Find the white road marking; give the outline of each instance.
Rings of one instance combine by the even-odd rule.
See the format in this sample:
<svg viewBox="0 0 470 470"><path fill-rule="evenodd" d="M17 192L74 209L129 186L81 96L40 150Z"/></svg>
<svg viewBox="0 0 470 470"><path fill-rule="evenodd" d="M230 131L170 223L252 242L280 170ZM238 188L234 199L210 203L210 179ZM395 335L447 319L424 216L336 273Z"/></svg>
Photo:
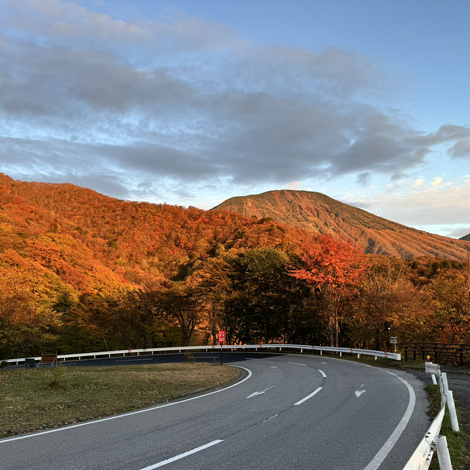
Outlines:
<svg viewBox="0 0 470 470"><path fill-rule="evenodd" d="M324 365L328 364L325 362L321 362L321 364L326 364Z"/></svg>
<svg viewBox="0 0 470 470"><path fill-rule="evenodd" d="M295 403L294 402L294 407L295 406L299 405L303 403L315 395L322 390L323 387L319 387L312 393L301 400Z"/></svg>
<svg viewBox="0 0 470 470"><path fill-rule="evenodd" d="M252 393L252 394L245 398L250 398L264 394L266 392L271 389L275 387L274 385L270 387L261 391Z"/></svg>
<svg viewBox="0 0 470 470"><path fill-rule="evenodd" d="M81 423L65 427L57 428L41 432L0 440L0 445L4 443L39 436L52 433L64 431L75 428L95 424L128 416L144 413L171 406L206 397L214 394L219 393L239 385L251 378L252 372L247 368L240 366L233 366L244 370L248 372L248 376L236 383L222 389L182 400L160 405L153 407L122 414L96 420Z"/></svg>
<svg viewBox="0 0 470 470"><path fill-rule="evenodd" d="M366 390L359 390L355 391L356 398L357 397L359 398L362 394L366 392Z"/></svg>
<svg viewBox="0 0 470 470"><path fill-rule="evenodd" d="M271 368L275 369L279 368L276 366L271 366Z"/></svg>
<svg viewBox="0 0 470 470"><path fill-rule="evenodd" d="M191 455L206 449L224 441L222 440L216 440L209 443L189 451L166 460L158 463L154 465L148 466L140 470L152 470L163 466Z"/></svg>
<svg viewBox="0 0 470 470"><path fill-rule="evenodd" d="M327 377L325 373L321 370L318 370L323 377L326 378Z"/></svg>
<svg viewBox="0 0 470 470"><path fill-rule="evenodd" d="M377 470L385 459L396 443L405 429L412 415L416 401L415 393L411 385L406 381L394 373L388 371L384 371L396 377L407 387L409 394L409 402L404 415L391 435L376 455L364 470Z"/></svg>
<svg viewBox="0 0 470 470"><path fill-rule="evenodd" d="M288 362L291 364L303 366L306 366L306 364L294 362Z"/></svg>

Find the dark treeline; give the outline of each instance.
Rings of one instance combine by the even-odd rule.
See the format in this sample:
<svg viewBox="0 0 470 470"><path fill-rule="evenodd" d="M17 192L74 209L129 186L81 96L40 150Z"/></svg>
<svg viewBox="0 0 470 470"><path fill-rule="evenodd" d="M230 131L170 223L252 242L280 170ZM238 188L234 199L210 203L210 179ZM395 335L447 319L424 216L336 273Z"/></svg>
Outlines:
<svg viewBox="0 0 470 470"><path fill-rule="evenodd" d="M32 323L7 321L5 316L1 317L1 358L18 357L49 351L67 353L103 350L161 347L194 344L215 344L219 328L226 330L228 343L235 344L271 343L336 344L343 346L389 350L389 335L398 336L399 342L414 341L469 342L470 298L469 294L470 272L467 264L442 260L423 259L406 262L400 259L383 257L365 258L366 266L355 284L342 285L332 278L330 297L338 296L330 316L319 284L292 275L305 267L305 260L299 255L291 256L275 247L246 250L209 259L195 267L186 280L165 282L156 289L117 290L113 295L87 294L74 299L64 292L49 309L36 312ZM31 298L25 293L15 299L17 309L31 308ZM385 331L385 322L391 323L391 331Z"/></svg>

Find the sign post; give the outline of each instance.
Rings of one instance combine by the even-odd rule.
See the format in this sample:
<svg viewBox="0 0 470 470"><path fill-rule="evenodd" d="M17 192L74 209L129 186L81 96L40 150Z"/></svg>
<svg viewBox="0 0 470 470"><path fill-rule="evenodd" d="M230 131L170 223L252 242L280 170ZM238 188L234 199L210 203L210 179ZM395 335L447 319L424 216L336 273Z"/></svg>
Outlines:
<svg viewBox="0 0 470 470"><path fill-rule="evenodd" d="M225 330L219 330L218 336L218 340L220 344L221 348L221 351L220 362L222 366L222 357L223 345L225 342Z"/></svg>

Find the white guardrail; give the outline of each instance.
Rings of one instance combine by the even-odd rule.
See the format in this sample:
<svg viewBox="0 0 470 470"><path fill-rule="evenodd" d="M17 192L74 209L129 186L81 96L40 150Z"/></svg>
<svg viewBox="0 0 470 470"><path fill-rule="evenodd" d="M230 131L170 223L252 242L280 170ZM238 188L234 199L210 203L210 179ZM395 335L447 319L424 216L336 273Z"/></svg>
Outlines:
<svg viewBox="0 0 470 470"><path fill-rule="evenodd" d="M397 360L401 360L401 354L381 351L339 347L318 346L287 344L257 344L255 345L223 345L221 349L232 351L240 349L269 350L267 349L297 349L302 353L304 350L309 351L318 351L321 356L323 352L338 352L341 357L343 353L350 354L355 354L359 357L362 355L372 356ZM57 357L58 361L80 360L83 359L113 357L133 355L145 355L157 353L172 352L178 352L194 350L200 350L204 351L215 350L220 350L222 346L216 345L207 345L203 346L192 346L161 348L133 349L98 352L71 354L59 354ZM27 359L38 361L42 359L41 355L36 357L19 358L4 360L0 362L6 362L10 365L17 365L24 364Z"/></svg>
<svg viewBox="0 0 470 470"><path fill-rule="evenodd" d="M447 403L453 430L458 432L459 428L452 391L448 390L446 373L441 373L439 365L426 362L426 373L432 374L433 383L437 385L436 376L438 379L441 392L441 409L429 428L426 434L404 468L402 470L427 470L430 466L433 455L437 449L440 470L452 470L446 438L439 435ZM323 352L337 352L341 357L343 353L370 356L386 358L394 360L401 360L401 354L380 351L351 348L286 344L257 344L253 345L213 345L159 348L137 349L58 355L57 360L63 362L74 360L118 357L134 355L152 355L156 353L192 351L218 351L222 350L231 351L252 349L257 351L262 350L271 350L296 349L302 351L318 351L321 356ZM42 356L34 357L10 359L2 361L12 365L21 365L27 360L41 361Z"/></svg>
<svg viewBox="0 0 470 470"><path fill-rule="evenodd" d="M459 427L453 397L453 393L448 388L447 378L446 373L442 373L439 365L427 362L425 366L427 374L431 374L433 384L437 385L436 376L438 379L441 395L441 409L429 428L425 436L420 443L403 470L427 470L431 463L434 452L437 451L440 470L452 470L452 466L448 449L446 437L439 434L444 416L447 403L453 431L459 431Z"/></svg>

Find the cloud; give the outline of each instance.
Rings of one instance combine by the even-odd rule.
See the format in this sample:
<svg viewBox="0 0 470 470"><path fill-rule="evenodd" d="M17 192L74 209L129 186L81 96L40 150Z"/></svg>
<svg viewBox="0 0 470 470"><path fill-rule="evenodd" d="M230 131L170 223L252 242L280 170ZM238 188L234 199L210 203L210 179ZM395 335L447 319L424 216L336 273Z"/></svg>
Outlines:
<svg viewBox="0 0 470 470"><path fill-rule="evenodd" d="M424 181L424 179L420 178L418 179L416 179L413 184L414 187L418 187L423 185Z"/></svg>
<svg viewBox="0 0 470 470"><path fill-rule="evenodd" d="M429 185L422 185L410 193L405 192L401 193L394 191L385 191L373 196L360 198L354 197L354 205L380 216L393 221L398 221L406 226L420 227L424 230L426 226L449 226L449 232L460 226L467 223L469 211L468 201L470 200L470 186L458 186L446 184L442 184L442 178L438 177ZM345 197L343 202L349 203Z"/></svg>
<svg viewBox="0 0 470 470"><path fill-rule="evenodd" d="M289 183L288 183L286 187L287 190L300 190L302 186L302 183L298 181L293 181Z"/></svg>
<svg viewBox="0 0 470 470"><path fill-rule="evenodd" d="M188 16L181 12L172 16L171 21L154 22L145 20L127 22L114 19L107 15L96 13L76 3L65 3L58 0L4 0L2 7L5 25L19 37L48 46L56 44L72 48L106 48L116 50L123 50L127 53L140 50L145 53L172 54L182 51L219 51L235 47L241 41L222 25Z"/></svg>
<svg viewBox="0 0 470 470"><path fill-rule="evenodd" d="M459 239L465 236L470 235L470 224L466 226L453 229L449 229L446 234L446 236L447 236Z"/></svg>
<svg viewBox="0 0 470 470"><path fill-rule="evenodd" d="M357 180L359 185L364 186L368 185L370 182L371 176L370 172L363 172L358 175Z"/></svg>
<svg viewBox="0 0 470 470"><path fill-rule="evenodd" d="M385 175L395 184L408 172L422 164L436 145L446 144L453 159L467 156L470 128L448 124L427 135L409 124L411 120L390 108L388 95L395 93L394 82L381 65L360 54L331 47L317 53L276 45L257 48L222 25L178 13L162 21L122 21L94 12L75 3L63 3L57 0L5 0L0 7L4 33L0 38L0 170L29 180L35 175L72 181L93 181L94 188L121 197L160 194L167 190L174 194L195 194L197 185L219 184L248 185L270 184L277 185L310 179L324 182L345 175L355 175L359 185L368 185L375 175ZM99 184L95 176L108 174L118 185ZM142 188L139 181L153 181Z"/></svg>
<svg viewBox="0 0 470 470"><path fill-rule="evenodd" d="M464 139L466 140L461 140L455 143L452 147L449 152L452 157L455 158L466 158L470 157L470 139Z"/></svg>

